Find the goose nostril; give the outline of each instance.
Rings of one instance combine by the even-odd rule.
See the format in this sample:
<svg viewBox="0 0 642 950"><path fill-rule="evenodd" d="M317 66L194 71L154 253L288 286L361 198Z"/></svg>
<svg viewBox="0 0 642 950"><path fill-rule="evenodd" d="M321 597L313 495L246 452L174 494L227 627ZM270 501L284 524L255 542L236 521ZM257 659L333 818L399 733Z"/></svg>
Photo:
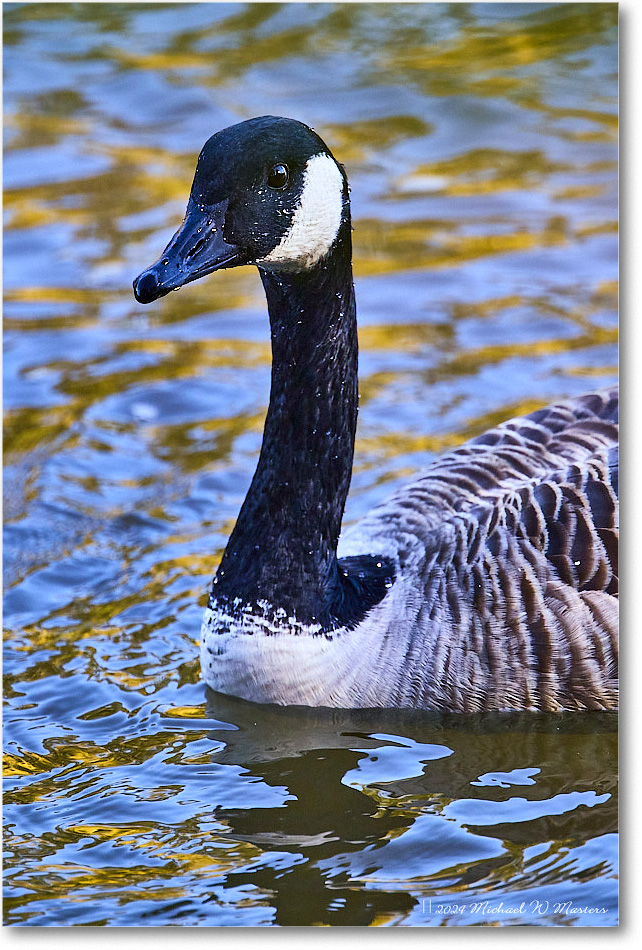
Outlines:
<svg viewBox="0 0 642 950"><path fill-rule="evenodd" d="M195 256L202 249L206 242L206 238L203 237L198 240L190 250L185 253L185 259L188 260Z"/></svg>
<svg viewBox="0 0 642 950"><path fill-rule="evenodd" d="M146 271L135 280L133 285L135 298L140 303L145 304L154 301L157 297L159 285L156 274L152 271Z"/></svg>

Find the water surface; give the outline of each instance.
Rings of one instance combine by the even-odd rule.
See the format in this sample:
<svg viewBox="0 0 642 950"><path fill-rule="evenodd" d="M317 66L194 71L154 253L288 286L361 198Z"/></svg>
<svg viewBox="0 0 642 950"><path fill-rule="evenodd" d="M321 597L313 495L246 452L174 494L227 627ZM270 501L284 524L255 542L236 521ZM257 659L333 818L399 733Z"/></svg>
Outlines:
<svg viewBox="0 0 642 950"><path fill-rule="evenodd" d="M294 116L315 127L346 166L351 181L360 333L361 410L347 523L353 521L437 455L505 418L617 379L617 8L615 4L8 4L4 8L5 221L4 256L5 646L5 923L16 925L192 925L613 926L617 921L617 739L613 715L454 717L264 709L206 692L199 680L198 638L206 591L256 465L269 387L269 331L260 281L250 268L217 274L143 309L132 299L131 280L158 255L182 218L197 154L206 138L224 125L265 113Z"/></svg>

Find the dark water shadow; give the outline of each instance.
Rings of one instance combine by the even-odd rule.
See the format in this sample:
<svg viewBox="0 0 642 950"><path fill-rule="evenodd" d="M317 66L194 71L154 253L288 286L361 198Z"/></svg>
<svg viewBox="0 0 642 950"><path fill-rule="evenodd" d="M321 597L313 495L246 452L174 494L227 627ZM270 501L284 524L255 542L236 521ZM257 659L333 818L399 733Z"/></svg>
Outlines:
<svg viewBox="0 0 642 950"><path fill-rule="evenodd" d="M534 845L567 852L617 830L617 715L610 713L564 714L488 714L461 716L399 710L340 710L261 706L207 690L207 717L216 721L211 735L226 744L215 761L238 767L270 786L286 789L290 797L281 808L215 808L217 818L228 826L231 837L259 846L264 853L300 855L300 863L281 868L278 861L260 862L256 869L229 874L226 886L252 885L270 895L279 925L366 924L389 914L406 914L418 903L415 890L462 892L492 880L516 881L515 866ZM563 861L532 880L564 880ZM406 835L402 873L394 855L395 842Z"/></svg>

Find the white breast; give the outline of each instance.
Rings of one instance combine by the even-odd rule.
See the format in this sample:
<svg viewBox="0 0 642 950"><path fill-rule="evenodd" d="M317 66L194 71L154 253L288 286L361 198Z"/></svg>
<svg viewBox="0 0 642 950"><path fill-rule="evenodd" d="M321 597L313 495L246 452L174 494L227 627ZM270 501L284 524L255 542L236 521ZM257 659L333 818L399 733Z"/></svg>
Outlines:
<svg viewBox="0 0 642 950"><path fill-rule="evenodd" d="M341 221L343 202L343 177L336 163L329 155L319 154L308 160L304 173L304 182L300 201L295 211L290 228L275 248L264 258L256 263L284 269L305 269L315 264L328 253L337 236Z"/></svg>
<svg viewBox="0 0 642 950"><path fill-rule="evenodd" d="M205 612L201 634L201 668L203 679L212 689L256 702L289 705L356 707L396 706L404 687L399 681L405 677L398 661L411 648L407 638L412 626L405 619L408 597L391 589L389 596L379 603L354 630L339 628L327 636L284 615L269 619L256 609L243 611L232 617L214 599Z"/></svg>

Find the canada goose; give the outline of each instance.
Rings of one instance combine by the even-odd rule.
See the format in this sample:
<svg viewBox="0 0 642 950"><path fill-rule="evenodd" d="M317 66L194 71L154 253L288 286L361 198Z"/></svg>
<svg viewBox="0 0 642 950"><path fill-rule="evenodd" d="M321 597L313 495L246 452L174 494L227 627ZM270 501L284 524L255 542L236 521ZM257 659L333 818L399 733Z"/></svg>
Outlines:
<svg viewBox="0 0 642 950"><path fill-rule="evenodd" d="M262 703L347 707L412 707L444 711L610 709L617 706L617 390L591 393L502 424L433 462L425 473L394 494L342 537L337 551L342 516L350 482L357 415L357 340L348 185L345 173L316 132L295 120L268 116L242 122L211 136L200 153L184 222L157 262L134 281L135 299L146 304L191 281L222 268L255 263L263 282L270 317L273 361L270 398L258 466L213 583L202 629L201 672L212 689Z"/></svg>

